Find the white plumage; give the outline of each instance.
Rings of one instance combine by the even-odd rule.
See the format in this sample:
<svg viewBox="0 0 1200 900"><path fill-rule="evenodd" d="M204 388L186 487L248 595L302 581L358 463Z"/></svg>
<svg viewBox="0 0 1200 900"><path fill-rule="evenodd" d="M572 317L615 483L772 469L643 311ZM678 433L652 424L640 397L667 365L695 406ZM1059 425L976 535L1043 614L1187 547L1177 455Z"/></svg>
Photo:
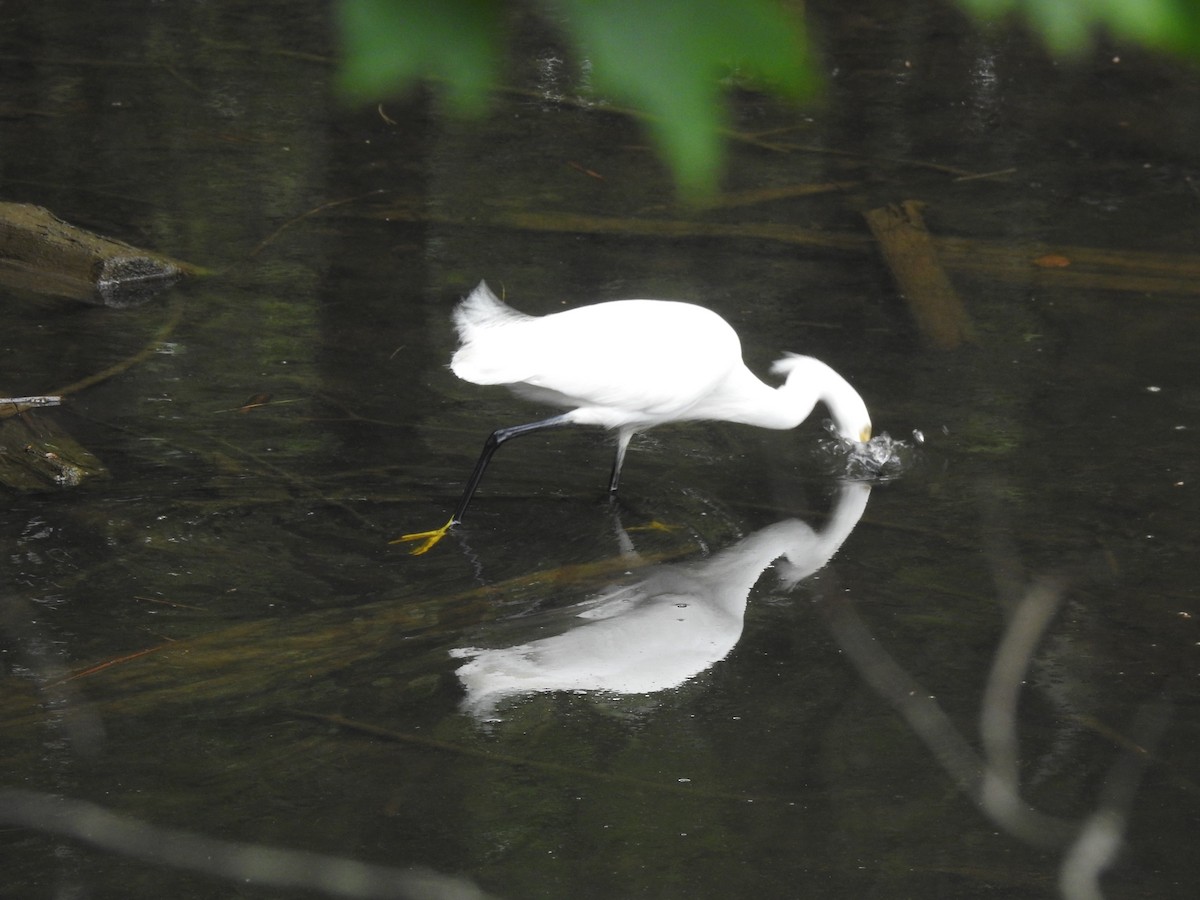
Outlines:
<svg viewBox="0 0 1200 900"><path fill-rule="evenodd" d="M461 519L493 453L507 439L542 428L568 424L597 425L616 430L619 436L609 491L616 492L627 445L634 433L663 423L705 420L729 421L774 429L791 429L805 420L819 401L827 407L840 435L849 442L868 442L872 424L861 396L829 366L811 357L787 354L772 366L772 372L785 378L783 385L769 387L744 366L739 338L731 326L716 313L691 303L645 299L610 301L538 317L512 310L482 282L453 312L461 343L449 367L460 378L480 385L504 385L526 399L568 409L565 413L541 421L498 430L489 437L452 519L439 530L404 536L398 540L423 540L414 553L423 553Z"/></svg>

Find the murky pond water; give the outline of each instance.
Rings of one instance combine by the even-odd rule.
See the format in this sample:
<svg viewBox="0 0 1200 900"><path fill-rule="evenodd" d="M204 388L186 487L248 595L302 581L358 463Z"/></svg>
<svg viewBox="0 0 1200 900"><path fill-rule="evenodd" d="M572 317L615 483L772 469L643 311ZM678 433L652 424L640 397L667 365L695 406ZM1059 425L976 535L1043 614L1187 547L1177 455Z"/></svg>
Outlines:
<svg viewBox="0 0 1200 900"><path fill-rule="evenodd" d="M576 100L576 75L542 29L528 28L507 90L484 122L448 121L420 99L347 113L331 100L332 46L325 9L225 4L108 4L68 15L47 5L0 6L0 200L43 205L70 222L210 269L142 305L117 310L0 287L0 394L48 394L117 365L58 409L38 412L98 456L110 475L73 489L4 493L0 625L0 895L18 897L290 897L299 887L247 885L219 840L323 855L279 864L313 888L339 871L325 856L463 878L456 886L400 883L398 896L464 896L464 882L506 898L1084 897L1098 867L1104 897L1192 897L1197 883L1199 608L1194 587L1200 411L1198 272L1200 76L1117 46L1075 66L1053 64L1009 30L974 31L939 7L863 3L844 13L815 9L831 83L824 102L801 112L740 95L722 203L682 208L636 121ZM611 440L581 428L523 437L499 451L464 526L420 558L387 541L444 522L489 430L541 417L545 410L450 374L452 305L482 277L531 314L625 296L692 299L735 324L751 368L763 374L783 350L827 360L863 392L877 430L917 445L899 478L844 485L831 475L819 416L787 433L723 424L667 426L633 440L615 508L605 499ZM904 301L863 213L914 200L968 318L959 347L936 347ZM95 805L120 819L83 820L47 797ZM235 877L192 872L207 857Z"/></svg>

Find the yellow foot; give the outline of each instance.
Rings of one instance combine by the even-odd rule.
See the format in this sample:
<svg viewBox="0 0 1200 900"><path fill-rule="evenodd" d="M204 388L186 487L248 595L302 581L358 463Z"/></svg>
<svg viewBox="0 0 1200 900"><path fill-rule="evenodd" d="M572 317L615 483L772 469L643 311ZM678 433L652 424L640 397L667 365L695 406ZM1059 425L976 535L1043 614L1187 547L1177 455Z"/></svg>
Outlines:
<svg viewBox="0 0 1200 900"><path fill-rule="evenodd" d="M646 524L627 528L626 531L633 532L652 531L656 531L668 533L678 530L681 526L668 524L655 520Z"/></svg>
<svg viewBox="0 0 1200 900"><path fill-rule="evenodd" d="M427 552L439 542L450 530L455 523L452 519L438 529L423 532L406 534L389 542L391 544L420 541L420 545L410 551L411 555L421 555Z"/></svg>

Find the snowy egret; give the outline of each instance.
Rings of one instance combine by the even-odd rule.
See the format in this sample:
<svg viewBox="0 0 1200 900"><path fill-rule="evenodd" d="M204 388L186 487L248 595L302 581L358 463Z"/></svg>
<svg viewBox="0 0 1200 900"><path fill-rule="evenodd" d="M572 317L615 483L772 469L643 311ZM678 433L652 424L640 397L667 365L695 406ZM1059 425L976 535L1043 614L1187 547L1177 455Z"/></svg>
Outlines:
<svg viewBox="0 0 1200 900"><path fill-rule="evenodd" d="M400 536L394 542L420 541L413 554L425 553L462 519L493 454L506 440L542 429L569 424L599 425L617 431L616 454L610 480L610 493L616 493L627 448L633 433L669 422L714 420L748 424L773 429L792 429L805 420L819 401L827 407L840 438L855 443L870 441L871 423L865 403L850 384L827 365L811 357L787 354L773 364L772 373L786 377L782 386L770 387L749 371L742 361L740 341L734 329L714 311L686 302L643 299L610 301L538 317L516 311L503 302L482 281L453 312L461 343L449 366L459 378L480 385L502 384L524 398L570 410L554 417L496 430L488 437L451 519L439 529Z"/></svg>

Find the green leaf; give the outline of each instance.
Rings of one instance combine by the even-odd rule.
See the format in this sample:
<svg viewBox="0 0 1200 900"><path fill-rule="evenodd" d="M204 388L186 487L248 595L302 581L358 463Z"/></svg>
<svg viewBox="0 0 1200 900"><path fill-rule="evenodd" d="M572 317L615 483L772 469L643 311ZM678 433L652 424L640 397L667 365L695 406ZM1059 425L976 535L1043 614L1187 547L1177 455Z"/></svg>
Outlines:
<svg viewBox="0 0 1200 900"><path fill-rule="evenodd" d="M980 18L1017 17L1026 21L1054 53L1073 55L1091 48L1099 32L1106 30L1117 39L1133 41L1147 47L1164 49L1194 57L1200 56L1200 6L1193 0L1033 0L958 0L964 9Z"/></svg>
<svg viewBox="0 0 1200 900"><path fill-rule="evenodd" d="M721 161L723 141L721 131L726 119L720 79L735 74L763 81L781 93L797 97L810 88L813 78L808 65L807 43L801 22L787 15L773 0L653 0L564 0L559 5L566 14L566 27L580 54L589 61L596 89L647 112L652 132L686 193L701 194L713 190Z"/></svg>
<svg viewBox="0 0 1200 900"><path fill-rule="evenodd" d="M720 168L725 116L722 79L750 77L786 96L799 96L815 84L802 19L786 11L796 0L539 0L591 67L594 85L601 92L645 112L655 140L685 191L694 195L712 190ZM442 86L452 107L462 112L482 113L507 49L502 25L508 8L504 0L340 0L338 10L346 58L339 76L341 89L355 100L379 99L424 78ZM1118 38L1200 59L1200 2L1196 0L957 0L964 9L980 18L1016 17L1028 23L1056 53L1077 54L1093 46L1098 33L1106 31Z"/></svg>
<svg viewBox="0 0 1200 900"><path fill-rule="evenodd" d="M690 194L708 193L715 184L721 160L725 120L722 79L732 75L760 80L782 95L799 96L814 80L808 65L807 43L802 23L772 0L544 0L553 19L562 23L567 37L591 66L594 86L600 91L647 114L652 134L682 187ZM443 87L454 109L480 113L496 78L504 46L501 25L505 4L500 0L341 0L339 14L345 54L339 85L352 99L361 101L386 96L420 79L433 79Z"/></svg>
<svg viewBox="0 0 1200 900"><path fill-rule="evenodd" d="M479 113L485 108L489 92L496 81L503 44L499 5L489 0L342 0L338 10L345 59L339 75L339 87L353 100L362 101L391 95L420 79L433 79L442 85L453 108L464 113Z"/></svg>

